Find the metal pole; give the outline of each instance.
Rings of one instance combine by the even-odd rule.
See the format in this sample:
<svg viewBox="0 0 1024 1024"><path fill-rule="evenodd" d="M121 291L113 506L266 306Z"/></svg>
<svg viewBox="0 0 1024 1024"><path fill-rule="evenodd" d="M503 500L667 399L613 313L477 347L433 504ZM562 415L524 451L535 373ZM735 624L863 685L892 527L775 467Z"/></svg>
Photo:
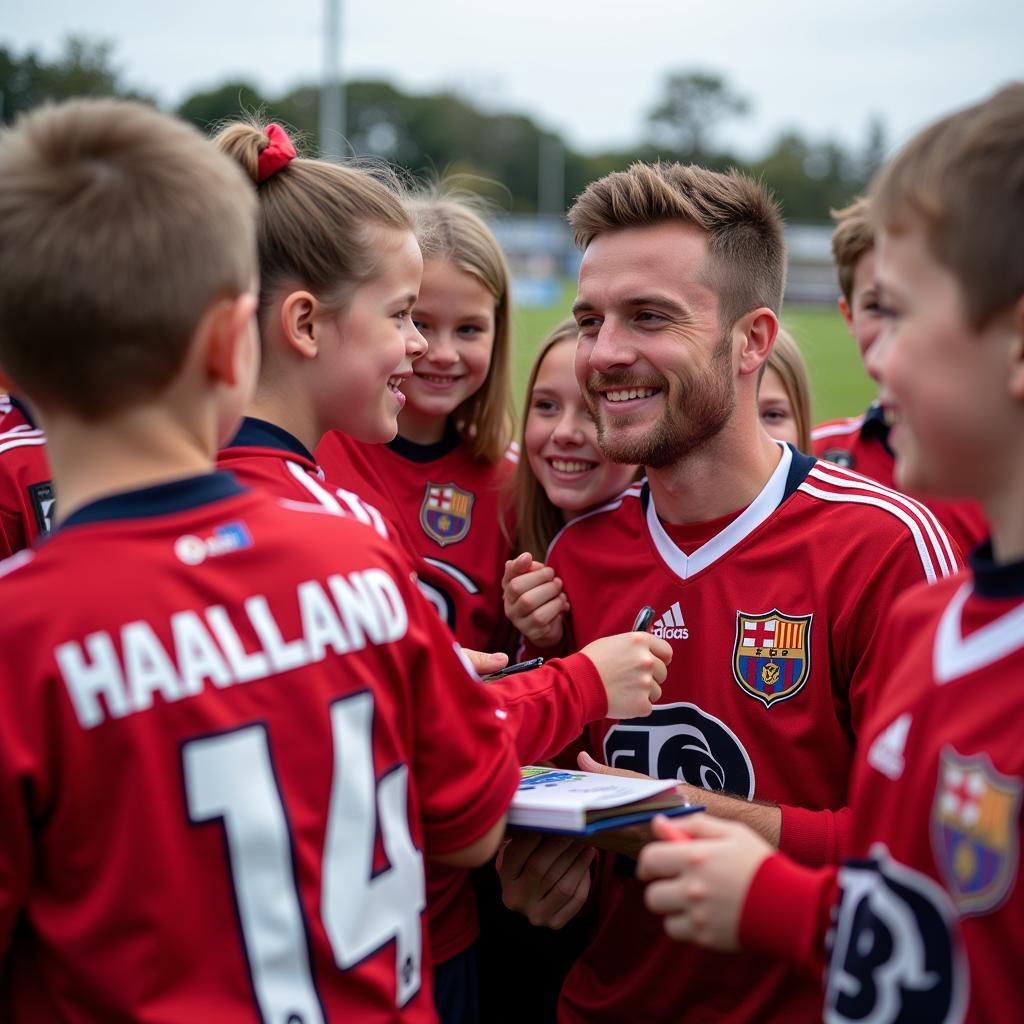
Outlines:
<svg viewBox="0 0 1024 1024"><path fill-rule="evenodd" d="M319 125L321 154L326 160L341 161L345 155L345 99L341 65L341 0L325 0L325 29L324 74L321 88Z"/></svg>
<svg viewBox="0 0 1024 1024"><path fill-rule="evenodd" d="M565 155L561 139L555 135L542 134L539 141L538 188L538 213L561 217L565 212Z"/></svg>

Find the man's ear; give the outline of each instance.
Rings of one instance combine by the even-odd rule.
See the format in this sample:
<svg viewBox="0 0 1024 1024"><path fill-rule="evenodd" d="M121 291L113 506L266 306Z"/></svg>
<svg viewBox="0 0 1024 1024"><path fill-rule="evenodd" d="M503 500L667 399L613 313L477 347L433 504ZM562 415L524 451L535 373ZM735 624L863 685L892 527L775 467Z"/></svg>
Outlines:
<svg viewBox="0 0 1024 1024"><path fill-rule="evenodd" d="M256 296L249 293L243 293L232 298L219 300L211 308L204 319L206 342L206 367L211 376L230 387L234 387L239 381L243 369L253 357L247 348L253 344L255 329L253 319L258 303Z"/></svg>
<svg viewBox="0 0 1024 1024"><path fill-rule="evenodd" d="M0 390L9 394L17 390L9 376L0 368Z"/></svg>
<svg viewBox="0 0 1024 1024"><path fill-rule="evenodd" d="M774 345L779 328L778 320L774 312L766 307L761 307L744 316L736 325L743 335L743 343L739 353L739 371L741 375L756 374L767 360Z"/></svg>
<svg viewBox="0 0 1024 1024"><path fill-rule="evenodd" d="M317 300L309 291L299 290L288 294L280 305L280 323L284 340L297 354L307 359L315 358L318 353L319 335L317 318L320 312Z"/></svg>

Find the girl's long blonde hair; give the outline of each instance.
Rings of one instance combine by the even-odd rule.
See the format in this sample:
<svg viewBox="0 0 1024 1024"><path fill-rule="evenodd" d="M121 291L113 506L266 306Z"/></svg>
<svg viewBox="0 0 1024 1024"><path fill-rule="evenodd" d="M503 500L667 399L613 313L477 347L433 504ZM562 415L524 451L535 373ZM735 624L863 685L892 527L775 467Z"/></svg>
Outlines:
<svg viewBox="0 0 1024 1024"><path fill-rule="evenodd" d="M424 259L447 262L478 280L494 297L494 341L488 373L480 389L462 402L453 414L454 424L475 458L496 464L504 457L513 434L514 413L510 387L510 346L511 342L510 275L504 255L495 237L479 215L461 197L435 189L407 198L405 206L412 220Z"/></svg>
<svg viewBox="0 0 1024 1024"><path fill-rule="evenodd" d="M509 538L516 552L530 551L537 560L543 560L551 541L564 524L563 512L552 503L531 468L525 447L525 432L532 394L540 368L548 352L556 345L565 341L576 341L578 329L575 320L569 319L560 323L543 341L535 357L528 380L519 431L520 457L516 469L507 486L507 505L514 510L515 538Z"/></svg>
<svg viewBox="0 0 1024 1024"><path fill-rule="evenodd" d="M812 423L810 383L805 361L797 342L786 330L780 328L774 346L766 364L779 375L790 402L797 430L797 448L808 455L811 451L811 427Z"/></svg>

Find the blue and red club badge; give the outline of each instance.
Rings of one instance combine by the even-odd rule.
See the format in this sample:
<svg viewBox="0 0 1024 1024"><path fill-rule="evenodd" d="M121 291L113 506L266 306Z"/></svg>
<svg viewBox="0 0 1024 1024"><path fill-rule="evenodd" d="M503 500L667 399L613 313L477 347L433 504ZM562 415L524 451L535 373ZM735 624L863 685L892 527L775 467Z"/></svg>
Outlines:
<svg viewBox="0 0 1024 1024"><path fill-rule="evenodd" d="M775 609L769 612L756 615L738 612L733 662L734 679L744 691L768 707L794 696L804 685L810 672L810 649L812 614L798 616L786 615Z"/></svg>
<svg viewBox="0 0 1024 1024"><path fill-rule="evenodd" d="M931 817L931 840L937 865L961 916L981 914L995 909L1009 892L1018 869L1018 821L1021 806L1022 780L1003 775L995 769L986 754L962 758L951 747L945 747L940 756L938 777Z"/></svg>
<svg viewBox="0 0 1024 1024"><path fill-rule="evenodd" d="M442 547L463 540L470 529L474 495L457 487L453 483L439 484L427 483L420 511L420 523L425 533Z"/></svg>

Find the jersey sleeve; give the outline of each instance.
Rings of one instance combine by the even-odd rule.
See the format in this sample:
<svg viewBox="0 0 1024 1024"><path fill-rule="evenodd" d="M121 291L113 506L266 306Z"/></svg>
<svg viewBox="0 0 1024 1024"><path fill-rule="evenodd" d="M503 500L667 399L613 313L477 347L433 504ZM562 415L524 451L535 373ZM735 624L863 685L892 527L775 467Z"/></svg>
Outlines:
<svg viewBox="0 0 1024 1024"><path fill-rule="evenodd" d="M779 852L766 859L755 873L742 908L739 926L739 944L746 951L760 953L775 959L781 958L806 971L816 980L821 980L825 963L825 944L833 907L838 897L838 867L811 869L797 864Z"/></svg>
<svg viewBox="0 0 1024 1024"><path fill-rule="evenodd" d="M486 834L504 814L519 783L519 772L504 712L486 685L480 682L448 629L409 578L408 570L402 574L402 594L409 612L409 662L415 742L411 763L420 799L427 856L451 853L467 847Z"/></svg>
<svg viewBox="0 0 1024 1024"><path fill-rule="evenodd" d="M883 684L892 657L887 648L902 641L889 627L894 606L903 593L929 582L929 571L910 532L895 534L888 547L873 552L869 570L856 577L836 581L836 587L848 595L831 629L834 636L842 638L836 648L834 689L838 712L844 720L854 741L862 728L872 702ZM779 848L799 863L814 866L838 863L850 854L851 818L849 808L814 810L783 805ZM950 542L954 559L943 566L930 562L933 577L953 574L961 568L960 550ZM849 681L843 686L837 685L839 680Z"/></svg>
<svg viewBox="0 0 1024 1024"><path fill-rule="evenodd" d="M577 653L563 659L556 659L535 670L507 677L488 686L507 713L507 723L514 740L516 753L521 764L527 764L553 757L579 736L585 725L606 716L608 708L607 695L599 673L587 654Z"/></svg>
<svg viewBox="0 0 1024 1024"><path fill-rule="evenodd" d="M30 824L34 817L30 794L40 792L39 780L32 766L35 762L27 745L27 735L31 730L25 728L25 721L12 714L6 700L0 706L3 710L0 725L0 819L4 824L3 841L0 845L0 975L4 970L11 948L13 933L27 895L33 868L33 848ZM5 672L0 674L0 684L8 694L13 689L11 677Z"/></svg>

